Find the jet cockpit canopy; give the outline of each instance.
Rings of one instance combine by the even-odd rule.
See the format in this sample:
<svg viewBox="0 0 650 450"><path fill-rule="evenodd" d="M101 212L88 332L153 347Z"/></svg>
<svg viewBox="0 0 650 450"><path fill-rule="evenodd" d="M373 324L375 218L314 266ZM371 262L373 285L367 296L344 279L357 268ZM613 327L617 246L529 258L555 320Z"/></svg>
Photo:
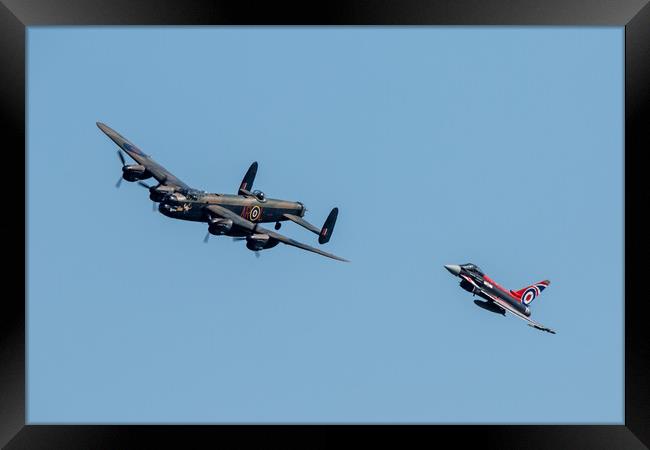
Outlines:
<svg viewBox="0 0 650 450"><path fill-rule="evenodd" d="M475 272L481 275L481 276L484 275L483 271L477 266L471 263L466 263L468 264L463 264L462 267L469 271Z"/></svg>

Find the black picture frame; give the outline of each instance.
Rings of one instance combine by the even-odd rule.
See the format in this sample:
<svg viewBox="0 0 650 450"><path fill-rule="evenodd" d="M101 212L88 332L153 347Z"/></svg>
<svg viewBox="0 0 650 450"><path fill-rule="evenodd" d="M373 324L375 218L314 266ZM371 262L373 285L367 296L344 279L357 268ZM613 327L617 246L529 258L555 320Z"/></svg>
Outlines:
<svg viewBox="0 0 650 450"><path fill-rule="evenodd" d="M26 201L27 197L25 139L25 69L26 27L38 25L440 25L492 25L625 26L625 234L624 238L625 312L625 416L623 425L527 425L354 427L354 431L377 436L383 441L413 439L429 443L448 442L502 448L569 448L638 449L650 446L650 337L646 323L647 301L639 285L643 282L642 233L645 222L640 216L648 203L641 157L650 147L648 112L650 92L650 7L647 0L522 0L374 1L335 1L315 3L248 2L155 0L138 1L116 0L4 0L0 7L0 85L5 173L24 180L4 183L4 193L12 197L22 190ZM25 392L25 306L27 283L25 267L5 253L4 286L16 286L17 293L5 292L0 320L0 444L9 449L28 448L129 448L154 440L167 444L183 445L205 439L217 445L225 438L235 438L242 442L258 439L283 441L294 436L295 431L310 431L307 438L301 437L302 446L331 446L347 438L350 426L253 426L259 433L252 435L249 427L209 425L193 426L120 426L26 425ZM24 215L25 223L21 223L13 205L10 217L2 223L5 240L16 244L15 254L27 256L26 225L28 220L48 220ZM24 247L20 248L16 236L23 236ZM19 273L21 269L25 280L21 290ZM534 390L525 392L534 403Z"/></svg>

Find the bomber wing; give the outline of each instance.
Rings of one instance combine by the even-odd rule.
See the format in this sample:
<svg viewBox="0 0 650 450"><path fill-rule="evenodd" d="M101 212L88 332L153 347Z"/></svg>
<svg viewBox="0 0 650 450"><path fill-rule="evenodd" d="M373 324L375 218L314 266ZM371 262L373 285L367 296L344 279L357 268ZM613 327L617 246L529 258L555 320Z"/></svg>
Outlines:
<svg viewBox="0 0 650 450"><path fill-rule="evenodd" d="M162 185L168 186L172 186L184 189L192 189L188 185L179 179L166 169L155 161L148 155L143 152L136 146L117 132L101 122L96 122L97 126L126 153L139 164L145 167L150 174Z"/></svg>
<svg viewBox="0 0 650 450"><path fill-rule="evenodd" d="M228 219L232 220L234 224L246 230L253 232L256 228L256 224L245 219L230 210L219 205L213 204L209 204L204 207L210 214L224 219Z"/></svg>
<svg viewBox="0 0 650 450"><path fill-rule="evenodd" d="M278 233L273 231L264 229L261 227L257 227L257 232L264 233L268 235L272 238L277 240L287 245L293 246L299 248L319 254L340 261L349 262L349 261L341 257L335 255L310 246L294 240Z"/></svg>
<svg viewBox="0 0 650 450"><path fill-rule="evenodd" d="M216 216L226 219L231 219L234 224L249 231L268 235L272 239L274 239L284 244L319 254L340 261L349 262L348 260L303 243L299 242L273 231L264 228L243 218L231 211L221 206L212 204L205 206L205 209Z"/></svg>

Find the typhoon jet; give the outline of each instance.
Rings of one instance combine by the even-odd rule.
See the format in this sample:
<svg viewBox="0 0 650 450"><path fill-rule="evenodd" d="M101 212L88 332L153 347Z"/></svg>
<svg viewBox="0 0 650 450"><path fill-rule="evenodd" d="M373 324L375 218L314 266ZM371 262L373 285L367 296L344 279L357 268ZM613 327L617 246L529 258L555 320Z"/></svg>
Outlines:
<svg viewBox="0 0 650 450"><path fill-rule="evenodd" d="M528 322L528 325L540 330L555 334L555 331L529 318L531 314L530 303L543 292L550 284L549 280L540 281L516 291L505 289L489 277L476 265L469 263L468 264L458 265L449 264L444 266L451 274L460 278L460 287L476 296L480 297L486 301L473 300L477 306L494 313L505 315L506 311Z"/></svg>
<svg viewBox="0 0 650 450"><path fill-rule="evenodd" d="M325 244L330 240L338 214L338 208L333 208L320 229L303 219L306 209L303 203L269 198L260 190L251 191L259 163L253 162L243 178L236 195L212 193L192 188L159 164L128 140L103 123L97 122L98 128L120 147L117 152L122 165L122 173L116 185L118 188L123 180L135 182L149 190L149 197L158 207L159 212L168 217L183 220L207 223L208 229L204 240L207 244L210 235L226 235L238 240L246 241L246 247L258 256L260 250L271 248L281 243L319 254L340 261L348 260L294 240L274 231L261 227L259 223L275 223L274 230L279 230L283 221L291 221L318 235L318 244ZM123 152L132 158L137 164L126 164ZM152 186L148 185L141 180L154 178L158 183Z"/></svg>

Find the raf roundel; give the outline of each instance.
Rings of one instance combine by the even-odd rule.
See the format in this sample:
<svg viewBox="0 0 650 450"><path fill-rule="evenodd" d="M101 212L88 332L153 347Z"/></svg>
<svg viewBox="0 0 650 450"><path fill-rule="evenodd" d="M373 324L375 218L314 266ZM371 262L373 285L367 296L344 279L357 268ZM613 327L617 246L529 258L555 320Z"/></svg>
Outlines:
<svg viewBox="0 0 650 450"><path fill-rule="evenodd" d="M528 305L535 298L537 294L536 289L535 287L530 287L532 288L527 289L522 296L522 300L524 304Z"/></svg>
<svg viewBox="0 0 650 450"><path fill-rule="evenodd" d="M261 208L256 205L251 208L251 209L249 213L249 219L252 221L257 221L261 216Z"/></svg>
<svg viewBox="0 0 650 450"><path fill-rule="evenodd" d="M133 145L127 142L126 141L123 145L125 149L132 152L137 154L141 156L145 156L144 155L140 149Z"/></svg>

